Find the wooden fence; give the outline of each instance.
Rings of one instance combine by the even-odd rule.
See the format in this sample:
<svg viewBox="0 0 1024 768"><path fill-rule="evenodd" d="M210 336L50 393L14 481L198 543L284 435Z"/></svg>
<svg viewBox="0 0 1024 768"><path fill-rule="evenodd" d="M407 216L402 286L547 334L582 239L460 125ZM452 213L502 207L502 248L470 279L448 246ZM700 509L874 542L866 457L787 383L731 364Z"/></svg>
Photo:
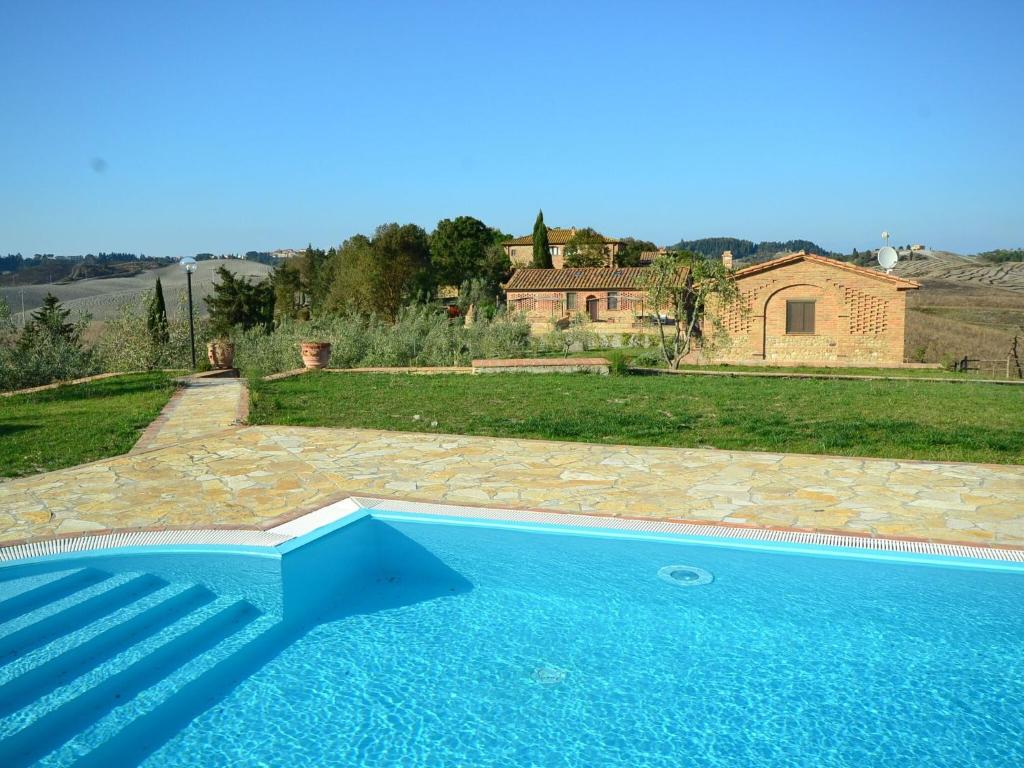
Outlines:
<svg viewBox="0 0 1024 768"><path fill-rule="evenodd" d="M971 358L966 356L953 363L953 370L960 372L978 372L989 378L995 378L1016 379L1023 378L1017 362L1011 355L1003 359L986 360Z"/></svg>

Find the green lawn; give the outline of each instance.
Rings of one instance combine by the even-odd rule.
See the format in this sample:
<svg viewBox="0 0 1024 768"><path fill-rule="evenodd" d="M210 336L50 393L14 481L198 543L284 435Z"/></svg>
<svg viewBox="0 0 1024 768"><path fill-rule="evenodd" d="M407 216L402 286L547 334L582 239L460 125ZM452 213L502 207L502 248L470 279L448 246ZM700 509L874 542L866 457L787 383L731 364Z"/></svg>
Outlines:
<svg viewBox="0 0 1024 768"><path fill-rule="evenodd" d="M690 370L732 372L763 372L783 374L788 373L834 375L878 376L882 377L911 378L974 379L991 377L991 371L981 372L976 371L956 372L941 368L886 368L807 366L759 366L724 364L688 365L681 365L679 370ZM612 359L620 357L632 365L637 365L636 360L642 353L650 351L631 347L570 352L569 357L604 357ZM539 357L563 357L557 353L544 353ZM664 362L659 362L655 367L665 368Z"/></svg>
<svg viewBox="0 0 1024 768"><path fill-rule="evenodd" d="M681 370L701 370L735 372L757 372L835 375L872 376L905 378L933 378L956 379L987 378L978 372L956 372L940 368L880 368L801 366L748 366L724 365L682 365Z"/></svg>
<svg viewBox="0 0 1024 768"><path fill-rule="evenodd" d="M13 477L71 466L127 452L134 444L143 430L159 413L175 389L168 373L155 372L129 375L29 394L0 398L0 476Z"/></svg>
<svg viewBox="0 0 1024 768"><path fill-rule="evenodd" d="M764 372L781 374L790 373L808 374L872 376L895 378L935 378L963 380L992 378L990 370L982 371L956 372L941 368L895 368L861 367L795 366L760 366L725 364L713 364L697 365L687 364L680 366L680 370L695 370L745 373L750 372ZM644 367L636 361L642 355L653 351L630 347L613 348L571 352L568 357L605 357L612 360L621 358L631 365ZM537 357L563 357L562 353L552 352L536 354ZM655 365L645 364L651 367L666 368L664 361L658 361Z"/></svg>
<svg viewBox="0 0 1024 768"><path fill-rule="evenodd" d="M663 376L610 376L556 374L422 375L313 373L274 382L253 382L251 423L346 427L667 446L705 446L728 449L1024 464L1024 387L909 381L862 381Z"/></svg>

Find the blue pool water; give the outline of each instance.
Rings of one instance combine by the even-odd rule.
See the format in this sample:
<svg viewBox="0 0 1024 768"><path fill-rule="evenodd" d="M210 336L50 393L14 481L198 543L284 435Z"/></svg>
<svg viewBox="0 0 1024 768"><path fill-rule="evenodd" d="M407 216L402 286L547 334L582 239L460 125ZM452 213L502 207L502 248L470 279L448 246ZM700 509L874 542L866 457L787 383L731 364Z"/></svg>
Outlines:
<svg viewBox="0 0 1024 768"><path fill-rule="evenodd" d="M271 552L214 549L82 556L0 568L0 765L164 766L666 766L1021 766L1024 752L1024 571L821 556L616 536L584 536L450 524L385 515L357 521Z"/></svg>

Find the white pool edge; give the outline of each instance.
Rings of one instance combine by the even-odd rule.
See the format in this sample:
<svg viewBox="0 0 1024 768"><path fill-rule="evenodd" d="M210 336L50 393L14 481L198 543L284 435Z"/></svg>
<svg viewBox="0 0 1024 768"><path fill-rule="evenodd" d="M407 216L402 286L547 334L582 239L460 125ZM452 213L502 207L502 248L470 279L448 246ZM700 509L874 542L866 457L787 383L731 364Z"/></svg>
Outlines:
<svg viewBox="0 0 1024 768"><path fill-rule="evenodd" d="M0 562L9 563L53 555L78 553L99 550L177 545L222 546L277 548L355 516L393 513L442 518L457 521L548 527L600 533L601 531L692 538L694 543L711 540L724 544L797 545L797 547L823 548L833 553L846 550L851 554L888 554L900 556L953 558L964 560L1024 564L1024 549L1018 549L837 534L628 518L404 501L371 497L349 497L265 530L231 529L189 529L158 531L135 531L89 534L0 547Z"/></svg>

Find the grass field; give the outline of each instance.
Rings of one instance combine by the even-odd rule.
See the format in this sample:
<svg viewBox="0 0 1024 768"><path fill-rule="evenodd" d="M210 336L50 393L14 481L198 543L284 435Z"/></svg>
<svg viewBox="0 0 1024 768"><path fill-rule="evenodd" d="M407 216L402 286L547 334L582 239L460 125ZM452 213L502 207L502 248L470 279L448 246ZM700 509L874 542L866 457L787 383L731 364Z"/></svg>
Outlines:
<svg viewBox="0 0 1024 768"><path fill-rule="evenodd" d="M663 376L601 376L554 374L501 374L481 376L314 373L272 382L254 382L250 423L343 427L534 438L618 444L654 445L1002 463L1024 463L1024 387L903 381L859 381Z"/></svg>
<svg viewBox="0 0 1024 768"><path fill-rule="evenodd" d="M134 444L142 431L158 414L173 392L174 386L167 373L156 372L123 376L31 394L0 398L0 476L14 477L71 466L127 452Z"/></svg>
<svg viewBox="0 0 1024 768"><path fill-rule="evenodd" d="M793 373L800 374L871 376L898 378L938 378L954 380L981 378L980 373L972 372L960 373L939 368L876 368L854 367L800 366L751 366L729 365L707 365L697 366L683 365L680 370L699 370L729 372L755 372L779 374Z"/></svg>
<svg viewBox="0 0 1024 768"><path fill-rule="evenodd" d="M706 364L702 365L681 365L679 370L689 370L746 373L800 374L845 375L905 378L937 378L957 380L977 378L985 378L981 372L956 372L940 368L882 368L860 367L798 366L759 366L728 364ZM569 357L604 357L610 360L621 358L631 365L645 367L636 363L637 357L647 350L628 347L601 349L570 353ZM562 357L562 354L550 354L539 355L545 357ZM664 362L660 362L656 367L665 368Z"/></svg>
<svg viewBox="0 0 1024 768"><path fill-rule="evenodd" d="M1024 291L983 285L936 280L922 280L922 289L909 293L905 349L908 356L922 356L925 361L934 362L966 356L989 360L1005 360L1016 333L1024 340Z"/></svg>

